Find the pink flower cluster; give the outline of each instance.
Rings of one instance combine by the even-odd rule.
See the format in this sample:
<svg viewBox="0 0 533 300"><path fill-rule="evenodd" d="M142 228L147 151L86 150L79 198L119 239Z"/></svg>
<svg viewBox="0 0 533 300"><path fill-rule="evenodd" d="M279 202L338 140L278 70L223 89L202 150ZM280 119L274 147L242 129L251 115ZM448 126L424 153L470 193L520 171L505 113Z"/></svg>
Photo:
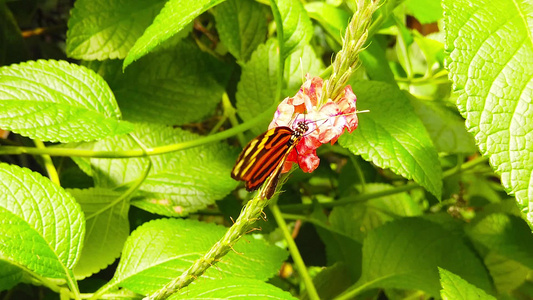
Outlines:
<svg viewBox="0 0 533 300"><path fill-rule="evenodd" d="M291 168L293 163L297 163L303 171L309 173L315 170L318 166L320 161L316 153L316 149L321 145L327 143L334 144L346 128L350 133L357 128L358 122L356 106L356 97L350 86L346 86L343 95L335 102L329 99L321 105L317 102L321 99L323 80L319 77L310 78L308 74L306 82L301 87L297 94L292 98L286 98L280 103L272 121L270 124L269 129L280 126L287 126L295 129L300 121L308 124L309 128L295 148L289 155L283 167L282 173L288 172Z"/></svg>

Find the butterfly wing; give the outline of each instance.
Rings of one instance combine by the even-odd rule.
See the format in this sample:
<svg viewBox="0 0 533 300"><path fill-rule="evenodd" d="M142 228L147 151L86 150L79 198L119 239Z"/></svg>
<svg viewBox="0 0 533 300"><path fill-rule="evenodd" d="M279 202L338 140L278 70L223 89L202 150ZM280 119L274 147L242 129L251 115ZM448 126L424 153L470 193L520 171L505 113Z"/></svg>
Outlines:
<svg viewBox="0 0 533 300"><path fill-rule="evenodd" d="M244 149L239 156L231 174L233 179L245 181L245 186L248 191L252 191L260 187L273 172L277 171L278 175L273 177L279 177L280 165L286 158L288 153L293 147L289 142L293 134L293 130L288 127L275 127L260 135L251 141Z"/></svg>

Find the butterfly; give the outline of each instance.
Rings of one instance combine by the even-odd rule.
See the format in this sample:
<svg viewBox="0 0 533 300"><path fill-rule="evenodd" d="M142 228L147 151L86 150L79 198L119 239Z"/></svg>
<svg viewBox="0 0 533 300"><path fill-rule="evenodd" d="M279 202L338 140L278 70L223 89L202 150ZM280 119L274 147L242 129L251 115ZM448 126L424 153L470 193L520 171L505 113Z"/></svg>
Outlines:
<svg viewBox="0 0 533 300"><path fill-rule="evenodd" d="M303 121L299 121L295 129L285 126L274 127L250 141L240 154L231 173L233 179L244 181L247 191L253 191L265 184L264 192L260 196L267 199L271 198L275 192L281 171L286 160L290 153L300 141L304 135L309 129L309 125Z"/></svg>

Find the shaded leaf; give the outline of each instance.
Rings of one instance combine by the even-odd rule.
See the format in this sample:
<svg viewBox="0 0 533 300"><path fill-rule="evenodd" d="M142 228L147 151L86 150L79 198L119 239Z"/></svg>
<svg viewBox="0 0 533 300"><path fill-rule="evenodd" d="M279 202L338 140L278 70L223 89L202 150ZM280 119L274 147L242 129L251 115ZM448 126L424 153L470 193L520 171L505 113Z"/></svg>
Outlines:
<svg viewBox="0 0 533 300"><path fill-rule="evenodd" d="M227 0L215 8L215 19L217 24L217 28L221 41L225 44L229 51L239 62L244 63L249 59L252 53L259 45L265 41L267 33L267 28L266 11L262 5L255 1L249 0L242 1L240 0Z"/></svg>
<svg viewBox="0 0 533 300"><path fill-rule="evenodd" d="M313 28L309 17L301 2L297 0L276 0L277 5L282 18L283 30L283 46L285 58L300 47L307 44L310 40L313 34Z"/></svg>
<svg viewBox="0 0 533 300"><path fill-rule="evenodd" d="M509 293L516 289L526 281L530 273L530 269L515 261L494 253L495 252L489 252L484 258L484 262L488 269L495 286L495 287L499 294Z"/></svg>
<svg viewBox="0 0 533 300"><path fill-rule="evenodd" d="M501 213L495 213L487 216L467 228L467 233L471 239L483 245L488 249L497 254L516 261L532 269L533 267L533 254L530 249L533 249L533 239L530 228L521 218L514 216Z"/></svg>
<svg viewBox="0 0 533 300"><path fill-rule="evenodd" d="M124 68L148 53L152 51L158 46L179 32L195 18L210 8L224 0L201 0L191 1L169 0L154 20L152 24L146 29L142 36L138 39L130 50L124 61Z"/></svg>
<svg viewBox="0 0 533 300"><path fill-rule="evenodd" d="M415 112L422 121L428 132L438 152L453 153L462 153L471 154L477 151L473 137L466 131L464 124L464 120L456 113L444 106L444 103L438 103L431 101L425 101L419 100L414 97L409 97L414 108Z"/></svg>
<svg viewBox="0 0 533 300"><path fill-rule="evenodd" d="M68 24L66 47L67 55L72 58L88 60L123 59L130 49L160 11L166 1L160 0L130 0L126 6L123 0L80 0L75 2Z"/></svg>
<svg viewBox="0 0 533 300"><path fill-rule="evenodd" d="M206 116L212 114L220 101L232 68L198 49L198 47L189 41L181 41L181 42L163 47L141 59L122 73L120 61L93 62L88 65L102 75L108 82L115 95L123 113L124 119L136 122L148 122L171 125L178 125L200 120Z"/></svg>
<svg viewBox="0 0 533 300"><path fill-rule="evenodd" d="M407 193L398 193L393 195L376 198L371 199L367 201L334 208L329 216L329 220L332 227L346 234L361 243L367 233L389 221L403 217L421 215L422 211ZM376 193L392 189L394 187L389 185L375 183L377 184L369 184L365 185L365 193Z"/></svg>
<svg viewBox="0 0 533 300"><path fill-rule="evenodd" d="M19 283L23 279L24 271L20 268L5 261L0 261L0 291L7 290L13 287Z"/></svg>
<svg viewBox="0 0 533 300"><path fill-rule="evenodd" d="M29 53L17 21L5 3L4 1L0 3L0 65L8 65L12 63L16 63L28 59ZM14 52L13 49L17 49Z"/></svg>
<svg viewBox="0 0 533 300"><path fill-rule="evenodd" d="M370 232L367 236L363 245L363 257L362 276L353 288L362 287L366 289L379 287L385 288L415 289L424 291L434 296L439 295L440 286L438 276L437 268L441 267L454 271L478 286L489 290L491 286L490 280L482 263L475 253L465 245L461 237L446 230L438 224L418 218L402 218L388 223Z"/></svg>

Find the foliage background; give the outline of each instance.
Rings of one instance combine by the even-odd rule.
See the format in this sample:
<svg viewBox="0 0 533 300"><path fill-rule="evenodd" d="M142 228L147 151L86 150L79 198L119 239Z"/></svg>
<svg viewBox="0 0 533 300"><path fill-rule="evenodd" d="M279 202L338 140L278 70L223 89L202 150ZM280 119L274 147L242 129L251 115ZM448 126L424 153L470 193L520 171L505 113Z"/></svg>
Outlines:
<svg viewBox="0 0 533 300"><path fill-rule="evenodd" d="M357 6L351 1L177 1L62 0L4 1L0 3L0 126L8 137L0 140L0 288L5 299L61 297L68 298L138 298L152 293L183 272L217 243L250 197L229 175L238 153L250 138L266 130L281 92L282 97L295 95L306 73L328 79L332 57L342 48L342 34ZM172 297L179 298L243 296L249 298L396 299L441 297L447 299L532 299L531 272L533 265L530 205L533 173L531 88L532 56L532 1L385 0L373 17L364 51L359 54L361 65L349 81L358 98L358 109L371 111L361 115L358 130L319 150L322 164L312 175L296 170L286 180L279 198L255 225L260 231L251 232L201 277ZM284 238L290 229L297 246ZM273 21L279 15L283 24L281 32Z"/></svg>

